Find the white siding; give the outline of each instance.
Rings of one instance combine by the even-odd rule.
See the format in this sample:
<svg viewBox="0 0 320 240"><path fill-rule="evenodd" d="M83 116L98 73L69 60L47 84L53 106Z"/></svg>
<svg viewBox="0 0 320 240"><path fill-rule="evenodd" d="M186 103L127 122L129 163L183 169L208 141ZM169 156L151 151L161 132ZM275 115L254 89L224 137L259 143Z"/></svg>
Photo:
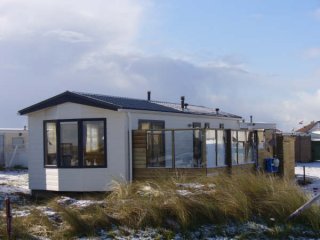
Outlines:
<svg viewBox="0 0 320 240"><path fill-rule="evenodd" d="M152 112L148 113L133 112L131 113L132 119L132 129L138 129L138 120L161 120L165 121L165 128L190 128L190 123L192 128L192 122L200 122L202 128L206 122L210 123L210 128L219 128L220 124L224 124L224 129L239 129L239 120L236 119L218 118L214 116L195 115L187 114L162 113Z"/></svg>
<svg viewBox="0 0 320 240"><path fill-rule="evenodd" d="M30 189L35 190L70 191L102 191L109 190L112 180L128 180L129 171L128 167L129 163L128 154L128 119L126 111L114 111L77 104L71 103L66 103L28 114L29 128L29 183ZM44 168L43 125L43 120L68 119L82 119L85 118L106 118L107 122L107 168L78 168L70 169ZM211 128L218 128L221 123L227 128L239 129L239 120L235 119L219 118L204 116L197 116L186 114L147 113L146 113L131 111L131 121L132 129L138 129L138 122L140 119L155 120L164 120L166 128L190 128L193 122L200 122L203 128L205 122L209 122ZM168 152L171 146L168 145ZM170 144L168 140L166 144ZM171 137L168 134L167 138Z"/></svg>
<svg viewBox="0 0 320 240"><path fill-rule="evenodd" d="M66 103L29 114L29 152L30 157L29 172L29 187L33 190L71 191L103 191L108 190L109 185L113 179L127 179L128 173L128 134L126 113L122 113L114 111L97 108L71 103ZM84 168L66 169L44 168L43 125L43 120L66 119L80 119L83 118L107 118L107 168Z"/></svg>

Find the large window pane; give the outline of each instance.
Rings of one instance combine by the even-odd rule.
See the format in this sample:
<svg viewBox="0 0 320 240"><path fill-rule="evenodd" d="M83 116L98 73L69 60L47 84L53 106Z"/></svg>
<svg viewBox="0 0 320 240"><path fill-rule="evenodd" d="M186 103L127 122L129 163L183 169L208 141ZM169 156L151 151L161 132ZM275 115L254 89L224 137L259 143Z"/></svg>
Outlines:
<svg viewBox="0 0 320 240"><path fill-rule="evenodd" d="M147 166L150 167L165 167L165 163L164 140L164 135L162 131L148 131L147 134Z"/></svg>
<svg viewBox="0 0 320 240"><path fill-rule="evenodd" d="M104 129L104 122L102 121L83 121L83 161L85 166L103 166L105 163L105 147L104 140L105 136Z"/></svg>
<svg viewBox="0 0 320 240"><path fill-rule="evenodd" d="M165 139L165 132L163 131L147 131L147 167L161 167L161 168L171 164L172 166L172 158L166 158ZM148 129L157 130L164 129L164 125L165 125L164 121L150 120L139 120L139 129L144 130L150 130Z"/></svg>
<svg viewBox="0 0 320 240"><path fill-rule="evenodd" d="M56 123L54 122L47 122L45 125L45 165L51 165L56 166L57 164L57 146Z"/></svg>
<svg viewBox="0 0 320 240"><path fill-rule="evenodd" d="M60 122L60 157L61 165L62 167L66 167L79 166L78 151L78 123L76 122Z"/></svg>
<svg viewBox="0 0 320 240"><path fill-rule="evenodd" d="M216 167L216 142L217 144L216 135L216 130L207 130L206 133L206 145L207 163L207 168Z"/></svg>
<svg viewBox="0 0 320 240"><path fill-rule="evenodd" d="M217 130L217 165L220 166L225 166L226 164L226 156L225 158L226 147L225 134L224 130Z"/></svg>
<svg viewBox="0 0 320 240"><path fill-rule="evenodd" d="M193 133L193 155L194 161L193 159L194 165L194 167L201 167L203 166L202 159L202 130L200 130L201 126L201 123L195 122L193 124L193 128L199 128L199 130L194 130Z"/></svg>
<svg viewBox="0 0 320 240"><path fill-rule="evenodd" d="M238 140L237 139L237 131L231 131L231 149L232 163L233 165L238 164L237 155Z"/></svg>
<svg viewBox="0 0 320 240"><path fill-rule="evenodd" d="M246 132L244 131L238 131L238 164L241 164L246 162L246 155L245 148L246 150L247 141Z"/></svg>
<svg viewBox="0 0 320 240"><path fill-rule="evenodd" d="M176 131L175 132L175 167L178 168L190 168L197 167L197 163L194 158L193 133L193 131L189 130L178 130Z"/></svg>

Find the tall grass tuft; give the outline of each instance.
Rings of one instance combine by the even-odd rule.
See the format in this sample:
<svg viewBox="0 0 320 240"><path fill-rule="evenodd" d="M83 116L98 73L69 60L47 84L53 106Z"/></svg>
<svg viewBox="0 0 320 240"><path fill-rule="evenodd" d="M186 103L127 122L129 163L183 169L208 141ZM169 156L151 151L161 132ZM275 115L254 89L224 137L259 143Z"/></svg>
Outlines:
<svg viewBox="0 0 320 240"><path fill-rule="evenodd" d="M173 178L141 182L136 182L131 184L121 183L115 183L113 191L106 199L106 214L111 216L118 220L120 224L138 228L146 226L167 226L173 228L180 228L184 229L197 226L202 223L224 223L231 220L241 222L257 218L267 221L271 218L282 224L290 214L308 200L308 196L304 194L294 182L277 177L260 174L245 173L232 175L222 175L212 178L202 178L194 179L188 182L200 183L201 187L192 187L192 184L182 184L189 181L184 176L177 176ZM314 206L294 220L298 222L311 225L315 229L320 229L320 220L317 216L320 210L318 206Z"/></svg>

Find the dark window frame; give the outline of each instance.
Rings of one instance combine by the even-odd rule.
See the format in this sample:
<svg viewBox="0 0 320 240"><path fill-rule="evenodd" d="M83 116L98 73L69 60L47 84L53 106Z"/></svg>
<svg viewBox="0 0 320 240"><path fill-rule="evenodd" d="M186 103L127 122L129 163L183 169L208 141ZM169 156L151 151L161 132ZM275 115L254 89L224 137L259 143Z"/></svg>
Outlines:
<svg viewBox="0 0 320 240"><path fill-rule="evenodd" d="M66 169L89 168L107 168L107 118L78 118L76 119L67 119L45 120L43 122L43 153L44 157L43 160L44 168L61 168ZM88 166L84 164L83 159L84 152L83 143L83 121L102 121L104 126L104 164L96 166L97 165L93 165ZM78 128L78 152L79 166L62 166L60 156L61 151L60 148L60 122L77 122ZM46 162L47 155L46 132L46 123L56 123L56 135L57 157L57 165L47 165Z"/></svg>

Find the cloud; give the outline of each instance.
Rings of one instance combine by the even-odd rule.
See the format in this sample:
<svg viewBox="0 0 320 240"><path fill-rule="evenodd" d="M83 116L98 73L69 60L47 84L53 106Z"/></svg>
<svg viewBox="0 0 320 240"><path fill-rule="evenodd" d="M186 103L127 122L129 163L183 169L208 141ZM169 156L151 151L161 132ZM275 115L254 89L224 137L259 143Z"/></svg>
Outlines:
<svg viewBox="0 0 320 240"><path fill-rule="evenodd" d="M314 48L310 48L306 50L305 50L303 54L304 58L309 59L315 59L320 57L320 48L316 48L316 47Z"/></svg>
<svg viewBox="0 0 320 240"><path fill-rule="evenodd" d="M70 42L78 42L81 40L95 39L95 44L102 44L110 48L111 46L127 48L134 41L139 29L141 21L143 16L143 12L147 5L145 1L113 0L108 1L100 0L84 1L86 0L70 0L66 1L48 0L44 1L38 0L31 0L27 2L20 0L2 0L0 4L0 40L6 41L18 40L22 38L27 39L38 40L42 35L56 37L61 40L66 40Z"/></svg>
<svg viewBox="0 0 320 240"><path fill-rule="evenodd" d="M92 38L89 37L82 33L72 31L64 30L58 29L60 30L52 30L45 33L44 32L44 36L50 36L48 37L55 36L61 41L63 41L73 43L88 42L92 41Z"/></svg>
<svg viewBox="0 0 320 240"><path fill-rule="evenodd" d="M315 9L312 13L312 16L317 19L320 19L320 8Z"/></svg>
<svg viewBox="0 0 320 240"><path fill-rule="evenodd" d="M304 91L296 92L292 98L281 101L276 107L274 113L277 119L281 122L283 127L288 130L290 129L294 129L296 130L302 126L299 126L299 122L302 121L306 124L314 120L315 121L319 121L319 116L318 112L320 99L320 89L316 89L315 91L309 92Z"/></svg>
<svg viewBox="0 0 320 240"><path fill-rule="evenodd" d="M203 60L196 59L192 53L185 58L183 54L169 55L149 55L137 41L150 6L147 1L112 0L108 1L100 0L85 1L75 0L62 1L50 0L45 1L37 0L22 1L16 0L1 0L0 5L0 88L6 90L1 93L1 98L6 100L0 104L0 112L6 113L6 118L0 118L0 127L20 127L26 124L26 119L16 115L18 110L66 90L89 92L132 97L145 98L147 90L151 90L153 99L177 102L182 95L186 95L186 101L195 104L210 106L248 118L253 114L256 121L279 122L280 128L290 126L298 119L301 120L301 114L296 107L304 108L306 118L317 117L311 114L315 110L313 100L319 101L317 94L300 93L296 95L291 86L286 84L277 76L263 76L250 71L242 59L232 55L219 57L211 55ZM297 98L309 106L297 103Z"/></svg>

